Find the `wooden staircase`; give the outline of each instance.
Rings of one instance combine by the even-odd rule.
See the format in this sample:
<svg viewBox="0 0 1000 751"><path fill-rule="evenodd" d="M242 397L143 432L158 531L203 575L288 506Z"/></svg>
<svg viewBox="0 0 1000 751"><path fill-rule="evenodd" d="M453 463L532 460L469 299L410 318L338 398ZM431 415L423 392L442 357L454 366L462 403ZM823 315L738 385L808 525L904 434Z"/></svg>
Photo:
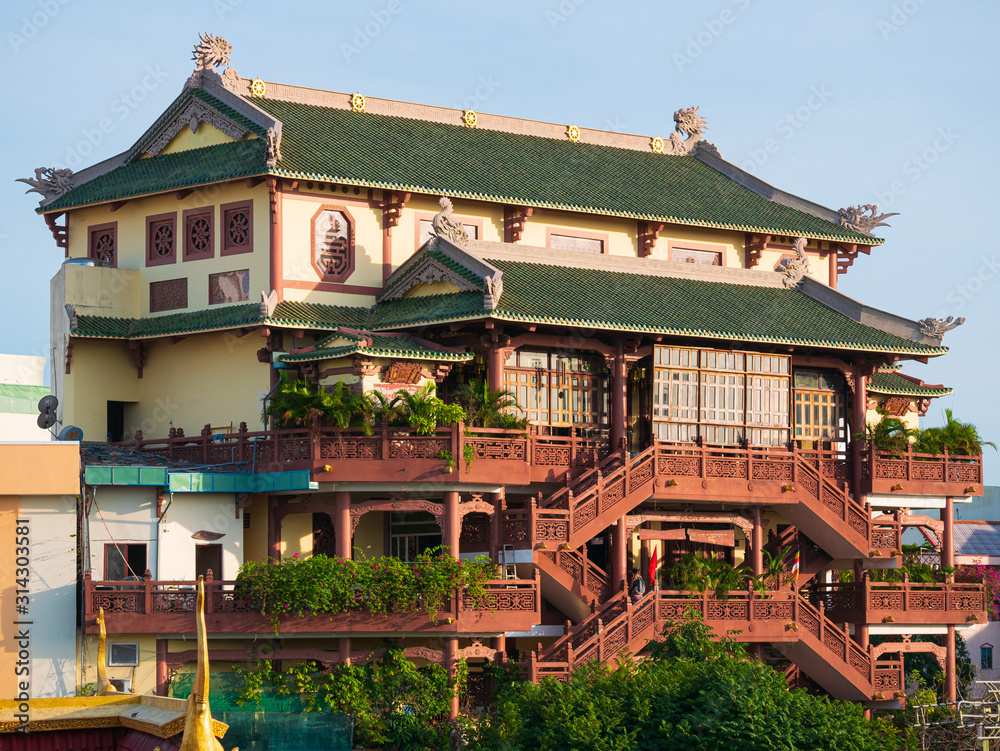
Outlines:
<svg viewBox="0 0 1000 751"><path fill-rule="evenodd" d="M710 595L685 592L660 591L647 596L634 606L624 591L616 594L591 615L546 648L530 653L525 668L531 680L547 677L565 678L574 666L591 659L607 662L627 651L635 654L641 651L648 641L659 637L667 620L682 618L692 609L719 635L728 634L737 641L752 643L770 643L835 698L872 703L897 702L903 689L902 665L897 662L875 662L871 648L860 647L848 633L796 592L732 593L723 601Z"/></svg>
<svg viewBox="0 0 1000 751"><path fill-rule="evenodd" d="M773 557L777 557L787 548L787 552L782 558L782 565L786 576L791 577L793 573L795 554L799 553L800 560L799 575L794 587L801 588L810 582L815 575L825 570L832 559L825 551L794 526L789 526L767 543L763 549Z"/></svg>
<svg viewBox="0 0 1000 751"><path fill-rule="evenodd" d="M610 595L611 587L606 572L587 558L585 545L579 550L537 551L534 558L541 576L542 587L547 599L575 622L581 622L593 612L594 607L606 601Z"/></svg>

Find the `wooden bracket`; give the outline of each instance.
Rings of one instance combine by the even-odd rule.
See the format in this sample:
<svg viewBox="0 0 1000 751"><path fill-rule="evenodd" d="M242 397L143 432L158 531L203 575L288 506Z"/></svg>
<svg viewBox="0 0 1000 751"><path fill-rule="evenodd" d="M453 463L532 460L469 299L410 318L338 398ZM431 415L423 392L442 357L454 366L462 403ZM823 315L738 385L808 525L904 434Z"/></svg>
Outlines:
<svg viewBox="0 0 1000 751"><path fill-rule="evenodd" d="M57 247L68 250L68 229L67 224L59 225L57 223L58 218L66 216L65 212L59 213L45 214L44 218L49 229L56 243Z"/></svg>
<svg viewBox="0 0 1000 751"><path fill-rule="evenodd" d="M278 209L278 203L279 183L277 179L273 177L266 178L269 194L269 200L271 216L272 221L276 221Z"/></svg>
<svg viewBox="0 0 1000 751"><path fill-rule="evenodd" d="M399 193L391 191L385 191L384 196L384 200L378 206L383 212L383 229L393 228L398 225L402 211L411 198L412 193Z"/></svg>
<svg viewBox="0 0 1000 751"><path fill-rule="evenodd" d="M143 374L144 344L140 341L130 341L128 344L129 348L133 351L133 357L138 373L138 378L142 378Z"/></svg>
<svg viewBox="0 0 1000 751"><path fill-rule="evenodd" d="M760 236L760 239L754 239L754 235L750 233L746 247L746 267L751 268L756 267L760 262L763 252L768 249L772 239L772 235L766 235Z"/></svg>
<svg viewBox="0 0 1000 751"><path fill-rule="evenodd" d="M853 244L836 243L837 263L837 272L838 276L846 273L848 268L853 264L854 260L858 257L859 253L870 254L872 246Z"/></svg>
<svg viewBox="0 0 1000 751"><path fill-rule="evenodd" d="M123 200L115 201L110 204L110 210L112 213L116 212L122 208L131 201L129 199L125 199Z"/></svg>
<svg viewBox="0 0 1000 751"><path fill-rule="evenodd" d="M504 242L509 243L516 243L520 241L527 219L533 215L533 208L505 205L504 208Z"/></svg>
<svg viewBox="0 0 1000 751"><path fill-rule="evenodd" d="M256 187L265 181L265 177L261 176L257 176L255 177L247 178L246 182L246 186L248 189L252 189Z"/></svg>
<svg viewBox="0 0 1000 751"><path fill-rule="evenodd" d="M638 253L639 257L647 257L651 256L659 234L664 227L663 223L640 221L638 223Z"/></svg>

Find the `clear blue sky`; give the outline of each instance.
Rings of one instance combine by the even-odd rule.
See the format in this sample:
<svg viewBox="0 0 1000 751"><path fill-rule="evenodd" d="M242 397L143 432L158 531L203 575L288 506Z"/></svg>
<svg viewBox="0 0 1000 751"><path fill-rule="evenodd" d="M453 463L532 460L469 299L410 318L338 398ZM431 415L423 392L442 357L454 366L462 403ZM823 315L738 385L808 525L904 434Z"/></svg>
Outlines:
<svg viewBox="0 0 1000 751"><path fill-rule="evenodd" d="M3 353L47 354L48 283L62 259L23 184L12 182L42 165L88 165L126 149L178 94L191 70L191 48L203 29L224 36L233 44L232 64L243 76L529 118L666 137L672 129L672 112L697 104L722 155L773 184L831 208L867 202L901 214L880 230L887 244L858 259L840 289L865 302L911 318L964 315L969 321L945 337L951 354L906 370L926 380L955 387L956 394L936 402L924 424L938 423L945 406L1000 442L1000 404L989 373L997 371L1000 259L993 222L999 154L996 135L999 3L896 0L827 3L732 0L692 3L508 0L502 3L382 1L276 3L251 0L151 3L68 0L6 0L0 9L3 102L0 249L9 273L0 311L8 323L0 343ZM987 450L987 483L1000 483L998 454Z"/></svg>

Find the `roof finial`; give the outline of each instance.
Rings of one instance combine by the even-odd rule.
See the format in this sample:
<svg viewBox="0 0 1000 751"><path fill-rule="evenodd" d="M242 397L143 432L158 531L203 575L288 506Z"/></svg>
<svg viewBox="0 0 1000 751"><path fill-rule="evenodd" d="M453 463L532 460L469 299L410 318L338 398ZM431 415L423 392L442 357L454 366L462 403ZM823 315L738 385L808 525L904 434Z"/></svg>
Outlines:
<svg viewBox="0 0 1000 751"><path fill-rule="evenodd" d="M924 335L941 339L945 333L963 324L967 320L963 317L954 318L952 315L944 319L938 319L930 317L924 319L920 319L917 323L920 330Z"/></svg>
<svg viewBox="0 0 1000 751"><path fill-rule="evenodd" d="M207 638L204 610L204 578L199 575L197 586L196 613L197 635L197 666L191 693L188 698L186 720L180 747L180 751L223 751L223 747L216 737L212 725L212 720L209 702L209 672Z"/></svg>
<svg viewBox="0 0 1000 751"><path fill-rule="evenodd" d="M794 248L796 255L796 259L784 258L779 264L776 270L783 275L782 283L785 288L793 289L799 286L810 269L808 257L805 251L808 240L804 237L800 237L795 240Z"/></svg>
<svg viewBox="0 0 1000 751"><path fill-rule="evenodd" d="M435 235L457 245L464 246L468 244L469 238L461 224L452 219L453 206L451 200L443 195L439 200L439 204L443 209L432 218L432 227Z"/></svg>
<svg viewBox="0 0 1000 751"><path fill-rule="evenodd" d="M117 688L108 679L106 667L106 627L103 606L99 610L97 621L99 628L99 638L97 660L98 683L97 688L97 696L107 696L118 692Z"/></svg>
<svg viewBox="0 0 1000 751"><path fill-rule="evenodd" d="M16 181L25 183L32 187L25 194L35 192L43 196L42 202L59 197L68 191L73 187L73 171L67 168L59 169L48 167L41 167L34 170L36 178L18 178Z"/></svg>
<svg viewBox="0 0 1000 751"><path fill-rule="evenodd" d="M891 226L883 220L900 214L897 212L876 214L878 205L866 204L865 205L851 206L839 209L840 221L841 225L848 228L862 233L869 234L876 228L882 226Z"/></svg>
<svg viewBox="0 0 1000 751"><path fill-rule="evenodd" d="M691 107L677 110L674 114L675 130L668 138L661 153L676 155L686 155L692 153L703 137L704 131L708 129L707 122L698 113L699 107Z"/></svg>
<svg viewBox="0 0 1000 751"><path fill-rule="evenodd" d="M186 87L200 87L204 75L214 76L216 80L228 84L227 88L235 84L231 75L228 81L223 79L213 68L228 66L233 47L225 38L216 36L203 31L199 36L200 42L194 46L192 58L196 63L195 69L191 76L186 83Z"/></svg>

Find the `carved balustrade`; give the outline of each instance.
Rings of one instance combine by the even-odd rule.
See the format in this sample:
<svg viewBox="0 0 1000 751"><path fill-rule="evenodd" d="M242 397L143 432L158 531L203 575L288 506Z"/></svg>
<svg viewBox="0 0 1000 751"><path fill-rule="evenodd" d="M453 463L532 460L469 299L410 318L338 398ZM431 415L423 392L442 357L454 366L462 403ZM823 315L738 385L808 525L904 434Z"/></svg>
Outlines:
<svg viewBox="0 0 1000 751"><path fill-rule="evenodd" d="M306 632L422 630L441 631L485 631L528 630L541 621L541 599L538 575L533 579L507 579L486 581L482 598L473 598L466 592L456 591L432 622L423 611L391 613L384 616L355 611L294 618L280 624L280 631ZM111 633L190 633L195 626L196 582L152 580L148 574L141 581L95 581L85 572L85 617L88 632L96 632L96 615L102 607ZM209 573L205 581L205 611L209 632L242 633L266 632L274 630L260 603L251 602L237 592L238 582L217 580Z"/></svg>
<svg viewBox="0 0 1000 751"><path fill-rule="evenodd" d="M135 440L119 442L118 446L174 459L187 460L202 464L244 464L247 470L263 472L310 469L319 474L343 472L338 462L350 461L351 475L359 480L383 480L394 472L408 471L408 480L433 479L439 482L442 475L454 473L466 480L521 482L550 481L595 465L608 453L605 439L580 437L574 428L568 436L540 435L534 426L525 431L478 428L467 428L463 423L437 429L429 436L418 435L408 430L383 425L372 428L369 435L361 428L308 430L303 428L249 431L243 422L235 433L217 433L207 426L196 436L185 436L183 430L172 428L168 438L147 440L138 433Z"/></svg>
<svg viewBox="0 0 1000 751"><path fill-rule="evenodd" d="M865 492L883 494L952 496L976 496L984 494L982 456L949 455L946 447L941 455L914 453L910 445L905 453L877 451L871 446L866 453L863 468L863 484Z"/></svg>
<svg viewBox="0 0 1000 751"><path fill-rule="evenodd" d="M873 582L866 575L862 583L814 584L810 589L810 601L814 604L821 603L832 619L839 622L866 623L885 622L931 624L961 624L973 622L986 623L986 597L983 585L965 583Z"/></svg>

